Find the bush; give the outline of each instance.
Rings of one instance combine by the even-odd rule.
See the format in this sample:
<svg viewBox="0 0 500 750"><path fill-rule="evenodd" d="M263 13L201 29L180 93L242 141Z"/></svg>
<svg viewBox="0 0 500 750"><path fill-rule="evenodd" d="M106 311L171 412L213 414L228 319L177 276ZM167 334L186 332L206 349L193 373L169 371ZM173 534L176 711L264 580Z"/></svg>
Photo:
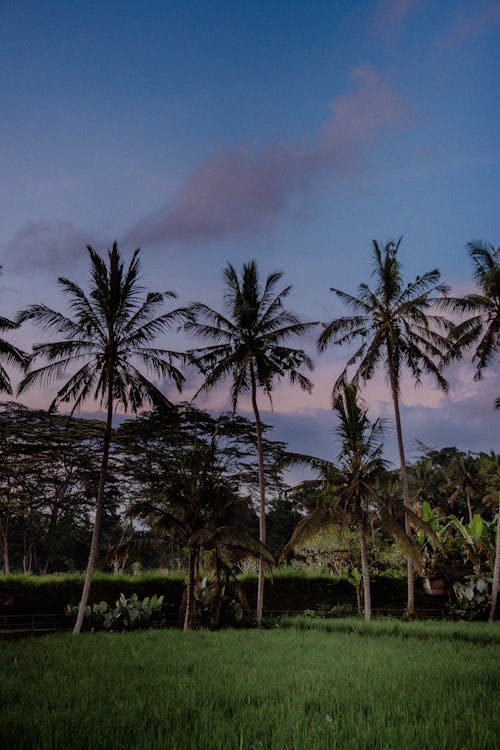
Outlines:
<svg viewBox="0 0 500 750"><path fill-rule="evenodd" d="M114 608L109 606L106 600L92 606L88 605L85 610L85 618L86 624L92 631L101 629L110 631L135 629L153 627L164 627L167 623L162 615L163 607L163 595L159 596L146 597L141 601L135 592L128 598L122 593L116 602ZM69 604L65 608L66 615L75 620L78 612L78 606Z"/></svg>

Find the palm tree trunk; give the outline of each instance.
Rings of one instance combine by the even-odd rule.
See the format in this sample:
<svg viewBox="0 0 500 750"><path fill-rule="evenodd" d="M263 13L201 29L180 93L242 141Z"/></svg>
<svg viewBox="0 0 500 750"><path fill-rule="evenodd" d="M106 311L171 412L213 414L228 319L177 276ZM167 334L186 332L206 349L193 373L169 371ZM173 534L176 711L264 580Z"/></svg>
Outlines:
<svg viewBox="0 0 500 750"><path fill-rule="evenodd" d="M106 480L112 429L113 403L113 379L111 376L108 387L107 410L107 415L103 445L103 451L97 496L95 518L90 550L82 594L77 617L73 632L74 635L79 634L83 624L85 612L89 596L91 584L97 556L102 515L105 485Z"/></svg>
<svg viewBox="0 0 500 750"><path fill-rule="evenodd" d="M194 594L195 570L195 559L196 555L193 549L189 547L188 554L188 574L187 579L186 602L186 606L183 630L188 632L192 627L193 614Z"/></svg>
<svg viewBox="0 0 500 750"><path fill-rule="evenodd" d="M496 542L494 569L493 576L491 600L490 612L489 613L488 622L493 622L495 617L496 607L497 603L500 578L500 499L499 503L497 519Z"/></svg>
<svg viewBox="0 0 500 750"><path fill-rule="evenodd" d="M262 439L262 430L256 395L256 380L253 365L250 366L251 382L251 396L253 409L255 417L255 423L257 444L258 462L259 496L259 540L264 545L266 541L265 494L264 465ZM264 592L264 560L260 556L259 563L256 614L256 624L260 627L262 619Z"/></svg>
<svg viewBox="0 0 500 750"><path fill-rule="evenodd" d="M397 385L389 347L388 348L388 365L390 385L394 408L400 465L403 500L404 507L411 508L409 492L408 479L402 432ZM407 602L406 615L413 618L415 609L414 598L414 566L410 556L408 554L407 559ZM405 532L410 538L411 532L411 523L408 515L405 512Z"/></svg>
<svg viewBox="0 0 500 750"><path fill-rule="evenodd" d="M362 511L359 511L357 517L357 524L360 547L364 600L364 614L365 620L369 621L371 618L371 596L369 570L368 555L364 528Z"/></svg>
<svg viewBox="0 0 500 750"><path fill-rule="evenodd" d="M8 535L8 528L9 524L8 518L4 525L0 521L0 536L2 545L3 567L5 576L10 574L9 544Z"/></svg>
<svg viewBox="0 0 500 750"><path fill-rule="evenodd" d="M468 513L469 519L469 523L473 522L472 521L472 512L470 500L470 488L466 486L466 498Z"/></svg>
<svg viewBox="0 0 500 750"><path fill-rule="evenodd" d="M46 575L48 571L51 560L51 540L58 522L58 514L59 510L58 499L56 499L52 506L50 514L50 519L45 541L45 546L48 550L41 570L41 574Z"/></svg>

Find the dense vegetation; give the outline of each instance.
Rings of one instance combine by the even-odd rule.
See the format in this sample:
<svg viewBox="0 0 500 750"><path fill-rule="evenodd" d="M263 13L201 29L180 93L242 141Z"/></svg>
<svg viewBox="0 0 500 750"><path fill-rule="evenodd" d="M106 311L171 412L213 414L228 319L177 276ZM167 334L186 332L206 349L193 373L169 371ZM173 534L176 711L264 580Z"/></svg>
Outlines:
<svg viewBox="0 0 500 750"><path fill-rule="evenodd" d="M258 567L257 623L263 613L263 573L283 551L296 554L306 567L319 565L346 577L356 589L358 608L370 617L370 577L383 571L401 576L404 556L407 568L407 615L414 615L414 572L443 579L446 591L454 584L457 608L467 617L494 614L500 571L499 533L495 536L494 515L499 504L499 455L475 455L448 448L439 451L424 449L422 458L409 466L405 453L399 407L400 383L407 372L418 383L426 372L446 391L445 367L472 347L478 380L497 354L500 319L500 251L478 242L469 246L478 293L452 299L436 269L405 283L398 254L401 241L374 247L374 288L361 283L356 296L332 289L352 314L333 319L318 337L318 349L358 342L332 392L342 449L336 464L302 456L317 476L290 490L285 484L282 470L294 460L283 445L272 441L260 418L257 395L270 394L284 376L308 390L312 385L299 368L312 366L309 355L287 343L317 324L302 322L283 307L290 288L276 289L282 274L270 274L262 284L254 261L244 265L241 275L228 264L223 314L199 301L186 308L159 313L166 294L144 293L138 285L139 252L126 268L115 243L106 260L89 247L91 276L89 294L65 277L58 280L69 301L69 317L38 303L19 313L17 325L30 320L63 338L34 346L30 357L1 339L0 360L26 369L18 391L69 376L55 395L49 413L27 409L18 403L4 403L0 410L0 544L4 574L13 568L38 573L87 568L75 632L80 631L95 564L120 572L128 564L188 569L184 625L189 630L196 622L196 601L209 600L211 625L219 624L222 598L230 589L243 607L248 603L236 575L253 567L252 556ZM232 413L212 416L188 404L174 404L139 370L138 364L157 378L171 379L180 390L185 378L180 366L196 367L202 378L201 391L229 379L233 410L244 392L252 397L253 423ZM400 471L388 471L375 436L383 425L370 423L360 389L382 364L389 375L401 464ZM184 353L159 348L155 340L175 323L196 334L205 345ZM105 423L56 414L55 407L68 403L77 411L90 396L99 400L106 410ZM154 409L112 429L112 414L117 405L135 413L147 403ZM12 389L6 369L0 369L0 388L8 394ZM17 323L0 318L0 331L11 331Z"/></svg>

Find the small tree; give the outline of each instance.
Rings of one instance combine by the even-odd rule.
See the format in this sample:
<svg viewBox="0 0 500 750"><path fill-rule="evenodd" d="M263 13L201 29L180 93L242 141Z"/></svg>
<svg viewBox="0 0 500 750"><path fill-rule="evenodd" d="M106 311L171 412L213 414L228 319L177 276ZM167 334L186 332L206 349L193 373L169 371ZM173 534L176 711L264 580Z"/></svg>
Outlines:
<svg viewBox="0 0 500 750"><path fill-rule="evenodd" d="M379 418L372 424L367 415L367 410L359 403L356 385L343 383L334 400L333 408L338 420L336 431L342 442L342 446L336 468L330 462L290 453L288 463L305 463L321 471L329 480L323 501L298 524L284 552L284 556L313 536L323 527L340 518L349 519L355 524L358 533L364 598L364 615L366 620L371 619L371 600L369 566L365 529L378 480L385 469L385 462L382 457L382 446L381 441L383 425Z"/></svg>
<svg viewBox="0 0 500 750"><path fill-rule="evenodd" d="M126 543L113 550L114 555L133 549L140 551L165 548L165 538L176 534L187 550L188 566L184 631L193 628L195 612L194 597L201 552L211 553L216 576L216 586L220 592L220 570L231 571L230 561L245 556L263 558L268 569L274 560L268 550L249 533L245 525L249 499L238 492L242 473L244 479L247 437L224 414L216 419L204 412L187 405L181 405L176 415L152 413L121 425L118 434L125 474L135 484L135 491L130 500L128 516L147 522L156 537Z"/></svg>

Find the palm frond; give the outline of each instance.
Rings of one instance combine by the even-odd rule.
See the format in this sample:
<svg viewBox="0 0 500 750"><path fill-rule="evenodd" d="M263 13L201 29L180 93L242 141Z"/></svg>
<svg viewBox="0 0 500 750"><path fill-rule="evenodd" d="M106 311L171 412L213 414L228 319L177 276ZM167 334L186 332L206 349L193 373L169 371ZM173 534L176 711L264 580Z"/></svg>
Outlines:
<svg viewBox="0 0 500 750"><path fill-rule="evenodd" d="M285 546L279 559L279 563L284 562L289 556L293 552L305 546L305 544L319 532L327 526L336 520L336 516L330 504L324 504L314 510L302 519L295 528L289 541Z"/></svg>
<svg viewBox="0 0 500 750"><path fill-rule="evenodd" d="M387 531L404 550L407 555L408 555L419 572L422 570L423 565L423 561L420 547L412 542L401 527L390 515L383 507L380 511L381 520L383 528Z"/></svg>

